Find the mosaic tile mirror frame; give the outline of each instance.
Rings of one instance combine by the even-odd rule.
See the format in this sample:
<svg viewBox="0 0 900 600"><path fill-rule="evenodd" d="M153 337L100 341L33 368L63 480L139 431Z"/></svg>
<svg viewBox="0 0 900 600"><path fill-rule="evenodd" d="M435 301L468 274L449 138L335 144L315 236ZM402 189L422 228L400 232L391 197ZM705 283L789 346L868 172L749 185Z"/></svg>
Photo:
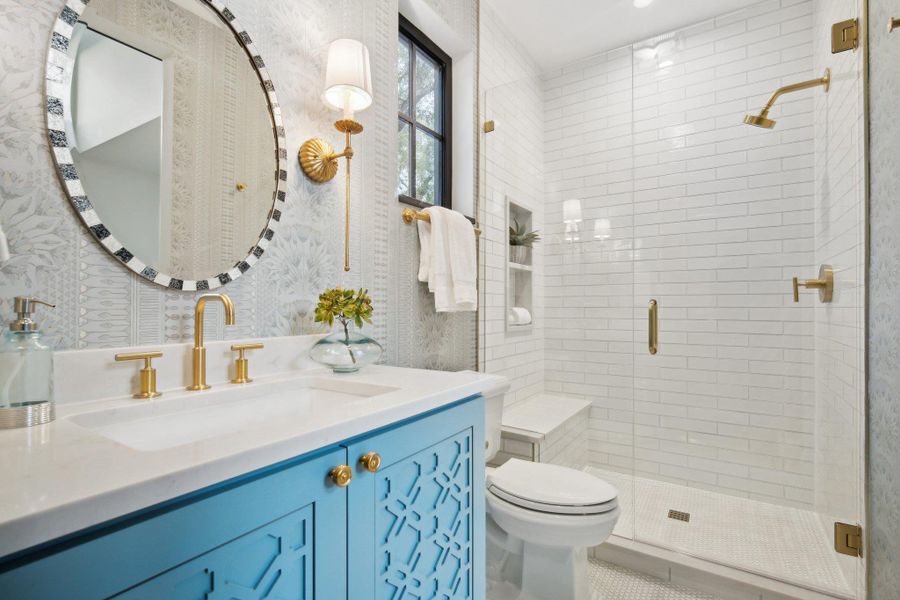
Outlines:
<svg viewBox="0 0 900 600"><path fill-rule="evenodd" d="M73 34L91 0L69 0L53 26L48 54L46 76L46 110L49 141L61 183L73 207L94 238L120 263L146 280L173 290L196 291L216 289L236 279L253 267L264 255L275 234L285 206L285 188L287 177L285 133L280 109L272 80L253 40L232 12L218 0L193 0L204 12L208 6L215 12L247 55L258 80L252 87L259 83L268 109L266 127L272 127L274 142L267 141L262 145L274 149L274 157L265 157L265 163L275 165L275 173L265 170L266 188L274 181L271 205L266 194L263 198L265 218L252 229L252 239L259 239L234 256L225 258L225 267L191 278L141 258L137 249L128 247L128 241L117 238L110 223L105 223L87 194L73 156L74 146L67 130L67 109L72 101L72 82L75 75L77 49L72 47ZM241 191L244 184L238 183L237 190ZM68 131L72 129L70 114Z"/></svg>

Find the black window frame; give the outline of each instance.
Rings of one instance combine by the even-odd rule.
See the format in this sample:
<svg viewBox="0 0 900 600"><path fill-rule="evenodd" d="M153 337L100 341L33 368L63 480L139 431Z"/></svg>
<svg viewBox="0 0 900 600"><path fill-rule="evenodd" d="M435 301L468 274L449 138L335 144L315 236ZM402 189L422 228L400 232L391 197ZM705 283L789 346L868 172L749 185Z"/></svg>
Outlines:
<svg viewBox="0 0 900 600"><path fill-rule="evenodd" d="M452 58L403 15L399 15L399 37L405 38L411 44L410 79L410 105L415 108L415 87L416 65L415 54L417 49L427 56L437 64L440 72L441 96L440 109L442 134L417 121L414 114L409 116L398 109L398 120L407 124L410 129L410 146L409 150L410 164L410 191L415 194L416 186L415 170L416 142L416 127L422 128L440 141L440 202L433 205L404 194L398 194L398 201L420 208L436 206L452 209Z"/></svg>

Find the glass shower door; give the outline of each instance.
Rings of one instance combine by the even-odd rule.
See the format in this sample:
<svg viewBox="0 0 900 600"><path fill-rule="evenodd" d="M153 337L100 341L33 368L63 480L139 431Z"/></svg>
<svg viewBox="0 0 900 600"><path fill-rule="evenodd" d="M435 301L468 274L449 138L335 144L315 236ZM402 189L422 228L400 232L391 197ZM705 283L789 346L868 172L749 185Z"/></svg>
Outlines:
<svg viewBox="0 0 900 600"><path fill-rule="evenodd" d="M834 522L861 523L862 308L863 212L861 56L855 52L832 56L829 44L833 8L810 2L774 8L763 21L750 9L635 44L633 54L634 124L634 446L635 540L842 597L855 598L861 585L859 559L834 552ZM820 88L782 97L770 114L774 130L743 125L744 114L755 114L778 87L821 76L827 66L833 71L829 93ZM823 264L835 271L835 292L832 301L822 302L815 281ZM800 278L799 298L793 298L792 277ZM775 42L765 29L784 33Z"/></svg>

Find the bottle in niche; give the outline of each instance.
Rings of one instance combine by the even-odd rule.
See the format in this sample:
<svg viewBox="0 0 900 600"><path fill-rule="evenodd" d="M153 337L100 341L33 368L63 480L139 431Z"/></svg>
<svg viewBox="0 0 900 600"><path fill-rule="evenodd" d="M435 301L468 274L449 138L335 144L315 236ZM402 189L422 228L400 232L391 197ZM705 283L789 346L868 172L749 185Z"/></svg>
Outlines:
<svg viewBox="0 0 900 600"><path fill-rule="evenodd" d="M15 297L16 318L11 322L0 343L0 429L38 425L54 420L53 386L53 352L43 339L43 333L32 317L38 303L52 308L56 306L35 298Z"/></svg>

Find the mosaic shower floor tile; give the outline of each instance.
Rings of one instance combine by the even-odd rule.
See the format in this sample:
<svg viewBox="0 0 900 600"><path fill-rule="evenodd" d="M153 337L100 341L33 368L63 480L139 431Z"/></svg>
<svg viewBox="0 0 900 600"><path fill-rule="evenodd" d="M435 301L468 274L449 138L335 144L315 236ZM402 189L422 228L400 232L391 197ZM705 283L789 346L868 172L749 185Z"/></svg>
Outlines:
<svg viewBox="0 0 900 600"><path fill-rule="evenodd" d="M593 468L587 469L619 488L619 501L622 512L613 535L669 549L724 565L841 597L853 597L858 559L837 554L833 548L833 534L827 525L828 521L815 512L731 496L715 492ZM669 517L670 510L690 513L688 522Z"/></svg>

